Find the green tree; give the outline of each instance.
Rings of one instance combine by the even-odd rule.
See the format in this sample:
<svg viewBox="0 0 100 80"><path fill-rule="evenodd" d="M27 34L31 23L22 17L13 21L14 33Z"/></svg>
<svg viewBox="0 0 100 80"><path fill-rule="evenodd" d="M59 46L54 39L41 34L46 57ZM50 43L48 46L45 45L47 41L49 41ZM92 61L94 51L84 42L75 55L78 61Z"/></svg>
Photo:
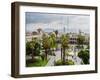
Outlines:
<svg viewBox="0 0 100 80"><path fill-rule="evenodd" d="M34 62L34 57L36 56L40 56L40 52L42 48L40 41L36 38L32 38L32 41L26 43L26 53L27 55L32 54L32 59Z"/></svg>
<svg viewBox="0 0 100 80"><path fill-rule="evenodd" d="M47 57L48 51L50 48L50 40L48 35L43 35L42 40L42 45L45 50L45 57L47 61Z"/></svg>
<svg viewBox="0 0 100 80"><path fill-rule="evenodd" d="M32 60L34 61L35 48L35 47L37 40L36 38L32 38L32 41L30 42L30 46L32 50Z"/></svg>
<svg viewBox="0 0 100 80"><path fill-rule="evenodd" d="M51 48L56 48L56 34L52 32L50 36L50 38Z"/></svg>
<svg viewBox="0 0 100 80"><path fill-rule="evenodd" d="M26 42L26 55L30 55L32 53L32 49L30 45L30 42Z"/></svg>
<svg viewBox="0 0 100 80"><path fill-rule="evenodd" d="M51 52L50 50L51 54L55 55L54 50L57 46L56 41L56 34L53 32L52 32L49 37L50 44L50 48Z"/></svg>
<svg viewBox="0 0 100 80"><path fill-rule="evenodd" d="M69 42L69 36L64 34L61 36L61 48L62 46L61 50L62 48L61 52L62 50L61 54L61 56L63 51L63 57L62 55L61 59L64 65L65 63L65 53L66 47L68 50L69 46L68 44Z"/></svg>
<svg viewBox="0 0 100 80"><path fill-rule="evenodd" d="M40 56L40 52L42 48L41 43L38 41L37 41L34 47L35 49L35 56Z"/></svg>
<svg viewBox="0 0 100 80"><path fill-rule="evenodd" d="M53 53L55 46L56 48L56 37L55 33L52 32L49 37L49 35L43 35L42 39L42 43L44 50L45 48L45 54L47 60L47 55L49 54L56 55Z"/></svg>
<svg viewBox="0 0 100 80"><path fill-rule="evenodd" d="M77 40L78 48L82 48L85 40L85 36L84 36L80 34L79 33Z"/></svg>
<svg viewBox="0 0 100 80"><path fill-rule="evenodd" d="M82 50L78 53L78 57L79 57L83 60L84 64L89 64L89 58L90 54L89 56L89 50Z"/></svg>

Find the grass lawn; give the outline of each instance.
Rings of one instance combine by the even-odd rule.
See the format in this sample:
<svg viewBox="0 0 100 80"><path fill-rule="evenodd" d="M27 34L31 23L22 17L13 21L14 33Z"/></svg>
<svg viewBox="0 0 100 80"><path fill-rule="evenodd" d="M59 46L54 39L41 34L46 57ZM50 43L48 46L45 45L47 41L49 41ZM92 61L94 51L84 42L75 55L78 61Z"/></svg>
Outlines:
<svg viewBox="0 0 100 80"><path fill-rule="evenodd" d="M31 60L27 60L26 63L26 67L41 67L46 65L48 61L49 60L41 60L39 59L33 62Z"/></svg>

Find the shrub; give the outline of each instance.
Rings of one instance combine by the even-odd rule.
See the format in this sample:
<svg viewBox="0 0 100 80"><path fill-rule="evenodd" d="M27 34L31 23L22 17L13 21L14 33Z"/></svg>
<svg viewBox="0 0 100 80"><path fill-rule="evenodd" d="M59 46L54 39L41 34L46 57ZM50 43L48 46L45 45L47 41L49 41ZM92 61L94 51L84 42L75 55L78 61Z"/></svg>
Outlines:
<svg viewBox="0 0 100 80"><path fill-rule="evenodd" d="M35 56L34 59L35 61L39 61L42 60L41 56Z"/></svg>
<svg viewBox="0 0 100 80"><path fill-rule="evenodd" d="M66 65L74 65L74 62L72 60L68 60L67 62L66 60Z"/></svg>
<svg viewBox="0 0 100 80"><path fill-rule="evenodd" d="M84 64L89 64L89 50L82 50L78 53L78 57L79 57L83 60Z"/></svg>
<svg viewBox="0 0 100 80"><path fill-rule="evenodd" d="M62 63L61 59L56 62L55 63L56 67L58 65L62 65Z"/></svg>
<svg viewBox="0 0 100 80"><path fill-rule="evenodd" d="M74 62L71 60L67 60L65 63L66 64L63 64L63 62L61 60L57 60L59 61L55 62L56 67L57 66L61 65L74 65Z"/></svg>

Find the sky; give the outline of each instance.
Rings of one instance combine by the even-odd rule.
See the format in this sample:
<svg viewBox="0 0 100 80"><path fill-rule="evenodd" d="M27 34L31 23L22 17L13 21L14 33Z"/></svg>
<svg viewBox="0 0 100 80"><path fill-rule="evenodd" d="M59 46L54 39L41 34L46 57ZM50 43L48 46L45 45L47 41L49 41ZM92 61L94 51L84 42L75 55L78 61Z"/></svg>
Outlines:
<svg viewBox="0 0 100 80"><path fill-rule="evenodd" d="M90 23L90 16L88 15L84 15L70 14L60 14L56 13L58 14L48 13L42 13L30 12L26 12L25 14L26 32L31 32L35 31L39 28L43 29L45 31L49 32L53 30L58 30L59 32L63 32L65 28L66 33L67 32L78 32L80 30L83 32L87 33L91 32L89 31Z"/></svg>

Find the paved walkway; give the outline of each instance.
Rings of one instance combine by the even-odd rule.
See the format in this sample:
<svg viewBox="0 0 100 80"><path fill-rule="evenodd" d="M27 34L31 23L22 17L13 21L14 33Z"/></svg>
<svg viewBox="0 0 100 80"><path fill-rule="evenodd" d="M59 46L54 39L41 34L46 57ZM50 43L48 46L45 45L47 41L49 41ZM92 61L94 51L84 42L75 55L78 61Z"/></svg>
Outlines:
<svg viewBox="0 0 100 80"><path fill-rule="evenodd" d="M50 56L49 58L51 59L49 60L46 66L54 66L54 59L55 61L54 56Z"/></svg>
<svg viewBox="0 0 100 80"><path fill-rule="evenodd" d="M50 60L48 62L46 66L54 66L54 61L58 61L57 60L61 59L61 51L59 50L55 52L55 55L57 56L50 56ZM68 56L68 59L73 61L75 64L75 65L79 65L83 62L82 61L77 55L76 57L77 53L75 55L74 52L73 52L68 53L72 56ZM66 58L67 60L67 57Z"/></svg>

